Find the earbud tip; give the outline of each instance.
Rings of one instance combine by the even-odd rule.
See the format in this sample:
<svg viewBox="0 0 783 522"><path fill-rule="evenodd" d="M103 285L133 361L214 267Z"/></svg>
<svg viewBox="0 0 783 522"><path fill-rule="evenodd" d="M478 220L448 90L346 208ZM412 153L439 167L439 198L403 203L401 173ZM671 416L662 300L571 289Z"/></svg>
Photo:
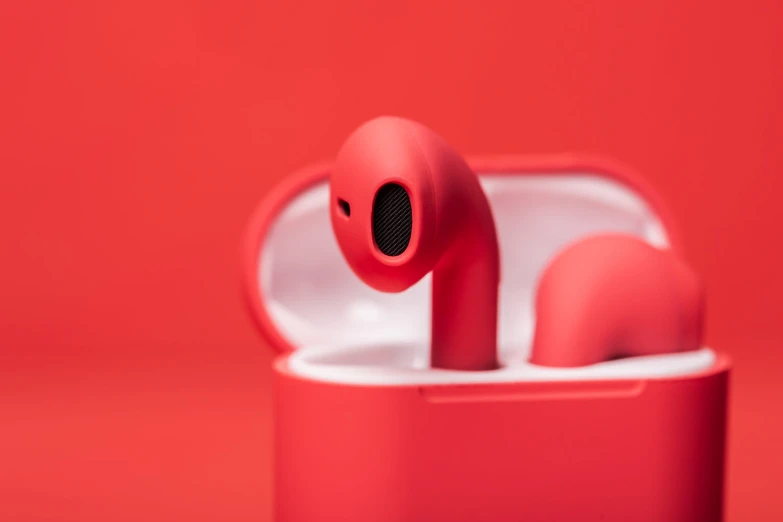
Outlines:
<svg viewBox="0 0 783 522"><path fill-rule="evenodd" d="M557 367L583 366L622 357L697 350L701 344L704 300L701 284L693 271L670 250L660 250L635 237L618 235L600 235L583 240L568 247L553 260L543 273L536 296L536 327L530 360L534 364Z"/></svg>

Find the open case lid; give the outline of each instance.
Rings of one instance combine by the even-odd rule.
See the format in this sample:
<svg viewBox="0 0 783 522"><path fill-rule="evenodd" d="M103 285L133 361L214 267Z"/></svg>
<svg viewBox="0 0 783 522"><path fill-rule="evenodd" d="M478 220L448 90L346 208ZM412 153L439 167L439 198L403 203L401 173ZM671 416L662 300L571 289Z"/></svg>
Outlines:
<svg viewBox="0 0 783 522"><path fill-rule="evenodd" d="M253 318L272 347L281 352L297 351L289 360L289 369L306 377L350 384L394 384L536 380L567 380L658 377L686 374L709 368L715 359L712 351L706 348L693 352L629 358L578 368L560 369L536 367L527 363L535 321L534 301L538 278L549 261L567 244L597 233L616 232L637 236L656 246L680 249L672 218L652 189L630 169L608 161L566 155L546 158L516 157L476 158L468 161L480 179L491 205L500 242L501 276L499 299L498 350L502 368L491 372L460 372L427 368L430 333L430 275L400 294L381 293L367 286L351 271L334 238L328 212L330 164L314 166L293 175L261 202L250 224L244 246L244 288Z"/></svg>

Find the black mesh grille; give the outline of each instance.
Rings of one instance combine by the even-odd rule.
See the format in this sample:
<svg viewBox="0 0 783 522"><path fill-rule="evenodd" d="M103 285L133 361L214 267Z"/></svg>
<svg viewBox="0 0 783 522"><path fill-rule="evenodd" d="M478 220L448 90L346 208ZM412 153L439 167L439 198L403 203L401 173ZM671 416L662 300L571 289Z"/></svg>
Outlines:
<svg viewBox="0 0 783 522"><path fill-rule="evenodd" d="M389 183L382 186L378 191L375 197L372 214L373 235L376 243L381 252L389 256L398 256L405 251L410 241L412 230L412 213L410 199L406 191L401 185L394 183Z"/></svg>

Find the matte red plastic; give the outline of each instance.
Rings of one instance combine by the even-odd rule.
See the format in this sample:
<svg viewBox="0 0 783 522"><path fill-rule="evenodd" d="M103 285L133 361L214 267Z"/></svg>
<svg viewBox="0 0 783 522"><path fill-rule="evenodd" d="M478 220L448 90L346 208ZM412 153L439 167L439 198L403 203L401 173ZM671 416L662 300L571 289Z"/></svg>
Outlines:
<svg viewBox="0 0 783 522"><path fill-rule="evenodd" d="M530 361L539 365L563 367L587 365L619 357L695 350L701 347L703 323L704 295L703 286L694 271L671 250L661 250L638 238L622 235L608 234L588 238L567 247L546 268L541 278L536 299L536 329Z"/></svg>
<svg viewBox="0 0 783 522"><path fill-rule="evenodd" d="M715 522L722 521L727 399L730 361L721 354L711 369L685 376L652 379L425 386L361 386L309 380L289 371L289 352L298 348L275 323L267 308L258 268L265 238L279 212L300 193L327 179L332 167L326 163L294 173L260 204L248 228L244 254L244 286L251 312L272 347L281 353L274 365L275 418L274 439L275 520L282 522L320 521L439 522L597 521L610 522ZM559 176L586 172L611 179L639 193L662 222L674 251L679 252L680 238L668 211L644 180L627 167L604 159L564 155L548 157L471 158L469 164L478 174Z"/></svg>
<svg viewBox="0 0 783 522"><path fill-rule="evenodd" d="M294 198L315 185L328 181L334 165L329 162L307 166L286 178L260 202L248 224L242 246L242 288L251 316L271 348L281 353L287 353L298 348L280 329L270 314L264 299L264 281L259 278L258 267L268 233L278 215ZM561 154L548 156L496 156L468 158L468 164L478 175L487 174L506 176L544 175L552 177L566 176L584 172L611 180L624 186L643 197L664 226L672 250L678 253L681 249L681 239L670 212L646 180L628 166L610 159L573 154Z"/></svg>
<svg viewBox="0 0 783 522"><path fill-rule="evenodd" d="M716 522L722 519L722 505L728 364L722 357L709 371L685 377L649 380L586 382L533 382L460 386L353 386L307 380L290 373L284 356L275 366L275 520L282 522L520 522L578 521L583 522Z"/></svg>
<svg viewBox="0 0 783 522"><path fill-rule="evenodd" d="M417 123L399 118L381 117L364 124L350 136L340 151L330 179L330 216L339 245L353 271L367 284L382 291L398 292L408 288L432 270L432 318L431 363L433 367L464 370L489 370L497 367L496 341L499 274L499 255L495 228L489 204L475 174L461 157L442 139L431 130ZM372 232L372 210L374 198L379 188L388 183L397 183L405 188L411 200L413 225L410 243L401 255L393 257L383 254L375 245ZM350 216L341 209L340 199L350 205Z"/></svg>

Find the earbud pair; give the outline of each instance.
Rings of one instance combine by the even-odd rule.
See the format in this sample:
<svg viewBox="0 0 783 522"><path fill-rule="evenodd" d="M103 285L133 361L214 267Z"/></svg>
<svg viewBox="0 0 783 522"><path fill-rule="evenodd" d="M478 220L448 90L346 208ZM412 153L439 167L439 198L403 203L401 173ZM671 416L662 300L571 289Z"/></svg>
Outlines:
<svg viewBox="0 0 783 522"><path fill-rule="evenodd" d="M381 291L398 292L406 289L432 271L432 315L431 363L432 367L462 370L488 370L497 368L497 318L500 272L498 242L490 206L475 174L457 152L431 130L413 121L383 116L364 124L350 136L340 151L330 179L330 215L337 241L352 270L367 284ZM549 366L579 366L625 356L683 351L700 347L703 300L701 287L694 273L672 252L659 250L631 236L607 235L585 239L565 249L548 265L539 283L536 308L537 318L531 363Z"/></svg>

